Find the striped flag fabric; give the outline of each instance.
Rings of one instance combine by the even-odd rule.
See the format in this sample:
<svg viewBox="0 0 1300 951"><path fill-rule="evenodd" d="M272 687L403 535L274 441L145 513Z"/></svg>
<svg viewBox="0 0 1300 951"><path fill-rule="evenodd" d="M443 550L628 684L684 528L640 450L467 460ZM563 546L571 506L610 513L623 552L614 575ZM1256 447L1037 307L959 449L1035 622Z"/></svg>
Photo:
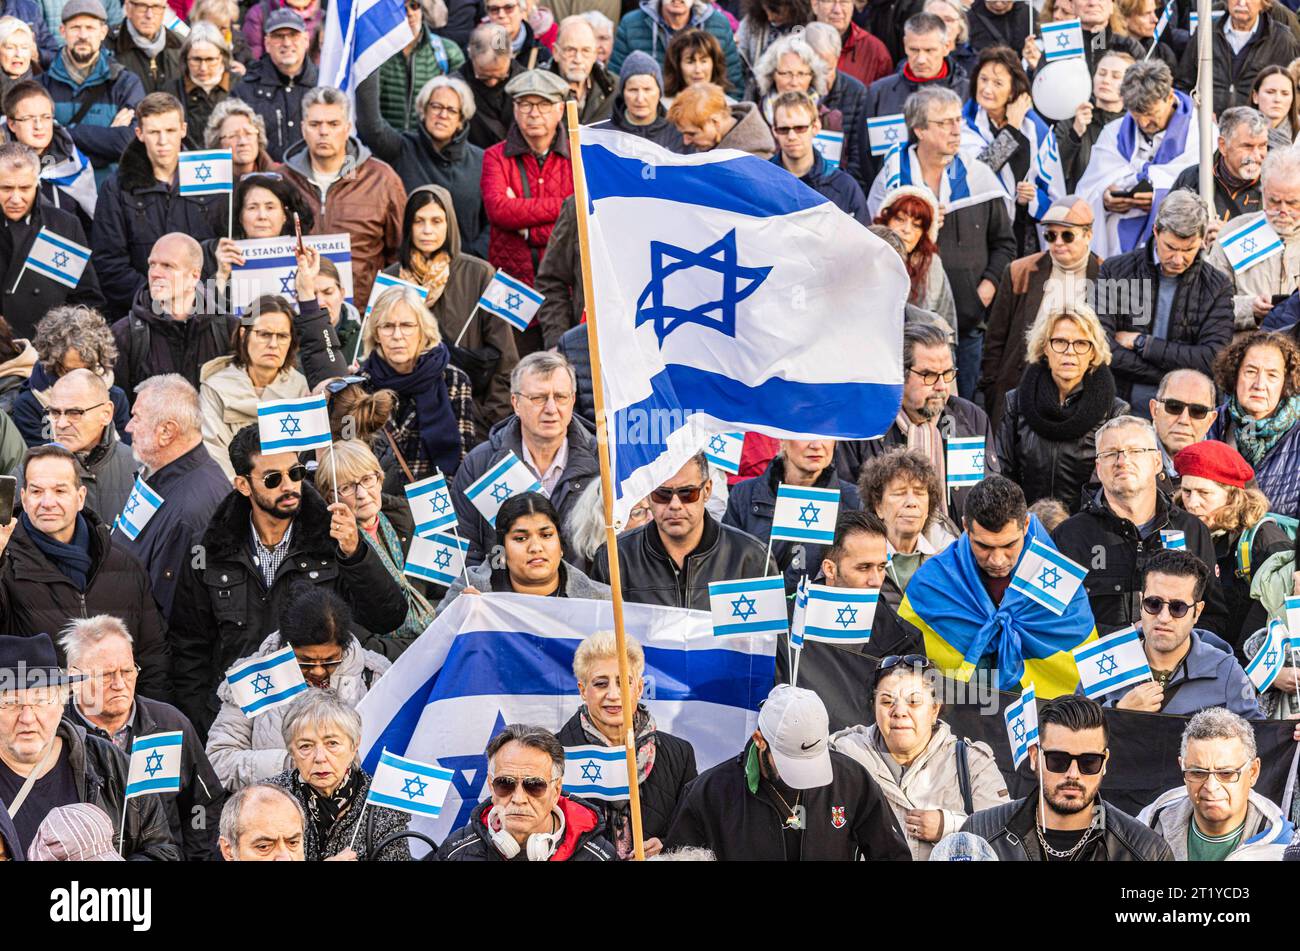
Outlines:
<svg viewBox="0 0 1300 951"><path fill-rule="evenodd" d="M521 332L526 329L544 301L544 297L528 286L498 268L476 305L500 318Z"/></svg>
<svg viewBox="0 0 1300 951"><path fill-rule="evenodd" d="M1261 215L1256 222L1225 235L1221 235L1218 240L1223 252L1234 272L1239 273L1283 251L1283 243L1265 217Z"/></svg>
<svg viewBox="0 0 1300 951"><path fill-rule="evenodd" d="M805 641L806 619L808 600L808 590L809 584L807 575L803 575L796 590L794 608L792 613L789 631L789 646L795 650L801 650Z"/></svg>
<svg viewBox="0 0 1300 951"><path fill-rule="evenodd" d="M778 488L770 536L772 540L783 540L821 544L831 544L834 540L834 533L840 502L840 490L797 486L781 483Z"/></svg>
<svg viewBox="0 0 1300 951"><path fill-rule="evenodd" d="M364 317L368 319L380 294L392 287L403 287L417 292L422 299L427 299L428 289L421 286L384 273L380 271L376 276L367 305Z"/></svg>
<svg viewBox="0 0 1300 951"><path fill-rule="evenodd" d="M55 234L43 226L38 232L22 270L31 270L70 288L76 288L91 257L91 250L67 238Z"/></svg>
<svg viewBox="0 0 1300 951"><path fill-rule="evenodd" d="M511 450L494 465L481 477L465 489L465 496L491 525L495 526L495 518L502 504L511 497L526 492L540 492L543 486L533 473Z"/></svg>
<svg viewBox="0 0 1300 951"><path fill-rule="evenodd" d="M1168 0L1165 5L1154 30L1151 42L1151 49L1147 54L1148 59L1156 46L1160 41L1172 18L1174 6L1173 0Z"/></svg>
<svg viewBox="0 0 1300 951"><path fill-rule="evenodd" d="M354 99L356 87L389 58L398 55L414 37L406 19L404 0L335 0L327 6L319 66L319 85L336 87Z"/></svg>
<svg viewBox="0 0 1300 951"><path fill-rule="evenodd" d="M1031 684L1024 689L1019 698L1005 709L1004 714L1009 742L1012 750L1014 767L1018 769L1028 755L1029 747L1038 743L1038 718L1034 685Z"/></svg>
<svg viewBox="0 0 1300 951"><path fill-rule="evenodd" d="M178 160L179 192L183 196L231 193L233 189L233 159L231 149L182 152Z"/></svg>
<svg viewBox="0 0 1300 951"><path fill-rule="evenodd" d="M1180 530L1167 529L1159 531L1163 548L1171 550L1186 550L1186 539L1185 532Z"/></svg>
<svg viewBox="0 0 1300 951"><path fill-rule="evenodd" d="M781 575L709 583L710 608L715 636L756 635L771 633L788 633L788 620L786 611L784 581Z"/></svg>
<svg viewBox="0 0 1300 951"><path fill-rule="evenodd" d="M626 754L623 749L592 745L565 747L565 768L563 787L565 793L586 798L610 801L627 800L630 794Z"/></svg>
<svg viewBox="0 0 1300 951"><path fill-rule="evenodd" d="M904 115L900 113L868 118L868 130L871 156L884 156L896 145L905 144L909 138Z"/></svg>
<svg viewBox="0 0 1300 951"><path fill-rule="evenodd" d="M1023 553L1020 562L1010 583L1010 588L1023 594L1058 616L1063 614L1087 573L1085 569L1043 541L1035 538Z"/></svg>
<svg viewBox="0 0 1300 951"><path fill-rule="evenodd" d="M405 493L415 523L414 530L418 536L431 537L457 526L457 519L445 477L441 472L437 472L431 477L405 485Z"/></svg>
<svg viewBox="0 0 1300 951"><path fill-rule="evenodd" d="M951 487L972 485L982 480L986 474L986 445L984 436L952 437L947 440L946 455L946 485Z"/></svg>
<svg viewBox="0 0 1300 951"><path fill-rule="evenodd" d="M126 799L152 793L179 792L181 785L181 769L183 742L183 731L172 731L135 737L132 746L125 795Z"/></svg>
<svg viewBox="0 0 1300 951"><path fill-rule="evenodd" d="M374 770L365 803L398 810L412 815L437 818L440 814L455 775L454 771L397 755L384 749Z"/></svg>
<svg viewBox="0 0 1300 951"><path fill-rule="evenodd" d="M330 447L332 440L326 397L323 395L272 401L258 404L258 423L261 448L264 453L299 451Z"/></svg>
<svg viewBox="0 0 1300 951"><path fill-rule="evenodd" d="M1142 643L1141 636L1136 626L1129 626L1097 640L1079 646L1072 651L1085 694L1093 700L1111 692L1152 679L1152 673Z"/></svg>
<svg viewBox="0 0 1300 951"><path fill-rule="evenodd" d="M1300 646L1300 596L1292 595L1285 599L1285 608L1287 624L1290 635L1296 644Z"/></svg>
<svg viewBox="0 0 1300 951"><path fill-rule="evenodd" d="M724 472L731 474L739 474L745 433L721 433L712 435L705 445L704 451L709 464Z"/></svg>
<svg viewBox="0 0 1300 951"><path fill-rule="evenodd" d="M807 589L807 603L804 621L804 637L808 640L842 644L863 644L869 642L879 596L879 590L842 588L810 583Z"/></svg>
<svg viewBox="0 0 1300 951"><path fill-rule="evenodd" d="M291 646L286 646L268 655L250 657L227 670L226 680L234 700L246 716L252 718L291 701L295 696L308 688Z"/></svg>
<svg viewBox="0 0 1300 951"><path fill-rule="evenodd" d="M166 29L175 33L179 36L183 38L188 36L190 32L190 26L182 19L168 6L164 8L164 25Z"/></svg>
<svg viewBox="0 0 1300 951"><path fill-rule="evenodd" d="M829 168L836 169L840 167L843 150L844 132L824 130L813 137L813 147L818 151Z"/></svg>
<svg viewBox="0 0 1300 951"><path fill-rule="evenodd" d="M1245 669L1246 674L1261 694L1269 688L1286 663L1286 656L1291 640L1288 634L1288 628L1281 620L1271 620L1268 625L1266 639Z"/></svg>
<svg viewBox="0 0 1300 951"><path fill-rule="evenodd" d="M428 537L417 536L412 538L405 560L404 574L450 587L463 571L470 543L456 535L444 534L435 534Z"/></svg>
<svg viewBox="0 0 1300 951"><path fill-rule="evenodd" d="M119 529L131 540L135 541L164 502L163 498L151 489L141 478L137 476L134 486L125 504L122 512L115 519L114 528Z"/></svg>
<svg viewBox="0 0 1300 951"><path fill-rule="evenodd" d="M1199 14L1197 10L1193 9L1189 11L1189 34L1195 35L1199 21ZM1225 14L1226 10L1212 10L1212 21L1216 24L1220 21Z"/></svg>
<svg viewBox="0 0 1300 951"><path fill-rule="evenodd" d="M1083 34L1080 18L1042 24L1041 30L1042 36L1041 44L1043 60L1047 63L1066 58L1084 55Z"/></svg>

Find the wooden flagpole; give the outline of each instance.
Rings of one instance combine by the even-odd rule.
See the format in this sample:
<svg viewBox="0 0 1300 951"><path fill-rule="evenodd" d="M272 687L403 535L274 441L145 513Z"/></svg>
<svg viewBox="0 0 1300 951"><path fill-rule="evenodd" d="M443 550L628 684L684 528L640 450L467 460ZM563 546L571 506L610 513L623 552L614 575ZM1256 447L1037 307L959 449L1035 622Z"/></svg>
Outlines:
<svg viewBox="0 0 1300 951"><path fill-rule="evenodd" d="M624 622L620 567L613 513L613 484L605 410L588 226L588 199L579 141L579 119L576 102L571 99L566 103L570 156L574 181L575 209L577 217L586 318L587 336L590 356L605 525L606 543L619 671L620 695L624 717L625 747L628 776L630 821L635 859L642 862L645 858L639 796L634 724L636 705L630 691L631 683Z"/></svg>

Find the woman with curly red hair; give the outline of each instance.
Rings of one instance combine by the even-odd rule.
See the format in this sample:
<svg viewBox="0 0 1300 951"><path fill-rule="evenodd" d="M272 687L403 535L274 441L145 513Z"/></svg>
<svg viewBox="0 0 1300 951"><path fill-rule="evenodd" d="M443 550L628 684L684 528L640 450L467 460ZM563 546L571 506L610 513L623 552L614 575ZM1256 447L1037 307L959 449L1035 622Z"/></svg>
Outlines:
<svg viewBox="0 0 1300 951"><path fill-rule="evenodd" d="M904 259L911 283L910 303L938 314L950 328L955 339L957 324L955 304L949 282L938 254L937 239L940 224L937 202L929 189L918 186L901 186L887 194L874 223L890 228L900 237L906 252Z"/></svg>

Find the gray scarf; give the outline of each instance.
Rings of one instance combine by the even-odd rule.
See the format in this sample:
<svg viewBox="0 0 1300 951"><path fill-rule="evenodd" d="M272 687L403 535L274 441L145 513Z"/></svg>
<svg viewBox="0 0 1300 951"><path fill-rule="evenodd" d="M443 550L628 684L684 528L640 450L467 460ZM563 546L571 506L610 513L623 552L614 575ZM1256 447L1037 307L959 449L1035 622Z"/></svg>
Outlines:
<svg viewBox="0 0 1300 951"><path fill-rule="evenodd" d="M70 79L78 87L84 84L87 78L97 65L99 57L102 53L97 54L95 58L83 68L77 65L74 61L69 50L65 47L61 55Z"/></svg>
<svg viewBox="0 0 1300 951"><path fill-rule="evenodd" d="M157 37L151 41L138 33L128 18L124 24L135 45L151 59L156 58L164 49L168 32L165 27L159 29Z"/></svg>

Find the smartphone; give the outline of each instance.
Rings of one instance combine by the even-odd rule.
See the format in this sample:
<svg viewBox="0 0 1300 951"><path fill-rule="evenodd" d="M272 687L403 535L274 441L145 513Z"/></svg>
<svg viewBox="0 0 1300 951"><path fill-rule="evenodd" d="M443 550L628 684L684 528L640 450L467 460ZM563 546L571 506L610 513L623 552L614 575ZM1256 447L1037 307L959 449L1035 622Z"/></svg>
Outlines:
<svg viewBox="0 0 1300 951"><path fill-rule="evenodd" d="M297 243L297 254L303 254L305 250L302 233L300 218L298 213L294 211L293 218L294 226Z"/></svg>
<svg viewBox="0 0 1300 951"><path fill-rule="evenodd" d="M0 479L0 525L7 525L11 522L13 515L17 483L16 477L9 475L2 475Z"/></svg>
<svg viewBox="0 0 1300 951"><path fill-rule="evenodd" d="M1113 196L1121 198L1133 198L1140 195L1153 193L1153 187L1149 181L1144 180L1136 183L1134 187L1128 190L1113 192Z"/></svg>

